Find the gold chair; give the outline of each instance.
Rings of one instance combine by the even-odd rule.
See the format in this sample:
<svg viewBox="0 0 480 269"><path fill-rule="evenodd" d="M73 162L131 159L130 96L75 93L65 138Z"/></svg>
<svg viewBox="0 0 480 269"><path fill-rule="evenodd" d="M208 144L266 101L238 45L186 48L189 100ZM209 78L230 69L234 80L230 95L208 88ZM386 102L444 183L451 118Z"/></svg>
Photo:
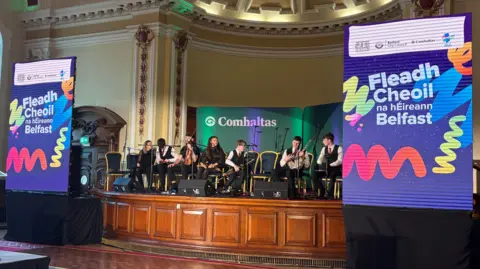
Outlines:
<svg viewBox="0 0 480 269"><path fill-rule="evenodd" d="M122 158L123 157L122 153L118 152L107 152L105 155L106 164L106 168L104 188L107 191L112 191L113 189L113 183L117 177L124 176L129 172L121 170ZM113 176L113 181L112 179Z"/></svg>
<svg viewBox="0 0 480 269"><path fill-rule="evenodd" d="M254 171L256 172L258 171L258 174L254 173L252 177L251 176L250 187L250 192L252 192L253 191L254 183L257 179L261 179L264 181L270 178L276 166L278 158L278 153L277 153L273 151L265 151L261 153L260 153L256 163L255 166ZM258 166L258 165L260 166L258 170Z"/></svg>
<svg viewBox="0 0 480 269"><path fill-rule="evenodd" d="M335 199L339 199L340 198L343 191L343 179L341 178L337 178L334 185L334 197Z"/></svg>

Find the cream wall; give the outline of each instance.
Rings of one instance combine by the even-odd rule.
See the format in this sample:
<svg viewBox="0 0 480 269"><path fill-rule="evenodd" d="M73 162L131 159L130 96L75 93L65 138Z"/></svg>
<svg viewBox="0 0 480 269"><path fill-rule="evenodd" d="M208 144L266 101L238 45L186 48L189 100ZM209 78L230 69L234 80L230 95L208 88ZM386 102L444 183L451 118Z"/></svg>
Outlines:
<svg viewBox="0 0 480 269"><path fill-rule="evenodd" d="M66 48L57 51L57 57L77 56L77 63L75 99L75 107L87 105L105 107L115 112L123 118L128 123L130 120L130 116L132 100L133 74L133 41L122 42L87 46L88 47ZM125 127L121 131L119 144L121 151L125 138Z"/></svg>
<svg viewBox="0 0 480 269"><path fill-rule="evenodd" d="M23 45L25 37L25 33L17 17L14 13L10 12L9 1L0 0L0 31L3 37L3 53L2 68L0 76L0 170L5 170L5 160L7 153L7 143L8 127L9 105L11 86L11 79L12 63L24 60L23 59Z"/></svg>
<svg viewBox="0 0 480 269"><path fill-rule="evenodd" d="M268 107L300 107L342 101L343 61L343 56L335 56L315 58L278 59L255 57L237 56L205 51L194 48L188 49L187 97L189 106L235 106Z"/></svg>

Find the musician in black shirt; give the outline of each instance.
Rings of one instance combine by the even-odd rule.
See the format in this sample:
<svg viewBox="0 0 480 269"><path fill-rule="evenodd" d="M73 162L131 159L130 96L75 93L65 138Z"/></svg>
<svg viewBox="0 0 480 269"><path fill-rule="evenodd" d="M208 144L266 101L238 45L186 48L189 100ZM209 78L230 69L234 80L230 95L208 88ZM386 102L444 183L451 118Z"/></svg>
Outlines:
<svg viewBox="0 0 480 269"><path fill-rule="evenodd" d="M182 174L182 179L187 179L190 172L197 173L197 166L200 155L200 150L196 144L192 136L185 136L185 146L182 147L180 151L180 155L177 161L176 165L180 163L180 170Z"/></svg>
<svg viewBox="0 0 480 269"><path fill-rule="evenodd" d="M221 168L223 168L225 163L225 154L218 141L218 139L215 135L209 138L207 148L201 157L200 165L198 169L197 175L196 179L202 179L206 180L211 173L221 172Z"/></svg>
<svg viewBox="0 0 480 269"><path fill-rule="evenodd" d="M143 147L140 151L138 155L136 168L135 173L134 173L138 181L143 187L143 183L142 174L146 174L148 184L148 188L151 189L152 183L152 179L151 181L152 176L154 160L154 153L152 147L152 141L148 140L144 142L144 146Z"/></svg>

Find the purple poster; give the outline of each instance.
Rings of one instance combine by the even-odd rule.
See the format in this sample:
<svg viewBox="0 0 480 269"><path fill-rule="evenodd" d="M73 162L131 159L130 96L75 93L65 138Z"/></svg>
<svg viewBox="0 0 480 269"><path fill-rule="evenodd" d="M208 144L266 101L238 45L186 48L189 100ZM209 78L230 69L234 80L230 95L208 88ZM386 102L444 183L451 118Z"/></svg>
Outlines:
<svg viewBox="0 0 480 269"><path fill-rule="evenodd" d="M75 58L67 58L14 64L14 73L10 107L7 164L6 162L7 176L6 188L10 190L56 192L67 192L69 179L70 145L75 63Z"/></svg>
<svg viewBox="0 0 480 269"><path fill-rule="evenodd" d="M354 205L471 210L472 206L472 23L471 14L408 20L378 24L346 27L345 32L344 80L343 90L344 152L343 175L344 183L343 200L344 204Z"/></svg>

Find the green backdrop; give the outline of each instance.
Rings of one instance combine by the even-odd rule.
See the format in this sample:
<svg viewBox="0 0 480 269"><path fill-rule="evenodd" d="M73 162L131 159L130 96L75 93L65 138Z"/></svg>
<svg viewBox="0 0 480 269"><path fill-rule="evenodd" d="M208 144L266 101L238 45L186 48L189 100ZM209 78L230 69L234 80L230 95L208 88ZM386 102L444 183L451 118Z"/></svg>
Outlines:
<svg viewBox="0 0 480 269"><path fill-rule="evenodd" d="M197 111L197 143L206 145L209 137L213 135L217 136L224 150L228 151L234 148L236 140L243 139L250 143L254 143L258 145L257 151L263 151L267 150L278 151L282 150L282 144L285 132L285 128L289 128L285 142L285 148L290 147L294 135L302 136L305 143L320 130L320 136L317 142L317 154L319 154L322 144L322 136L328 132L332 132L335 137L335 143L341 145L343 140L342 135L342 103L333 103L321 105L306 107L302 112L301 108L259 108L237 107L233 108L229 107L200 107ZM310 153L313 149L313 143L307 148ZM277 146L275 149L275 134L277 134Z"/></svg>
<svg viewBox="0 0 480 269"><path fill-rule="evenodd" d="M292 138L296 135L302 136L302 112L301 108L256 108L242 107L238 108L224 107L200 107L197 111L197 143L206 145L209 137L213 135L217 136L223 149L227 151L234 149L236 140L241 139L245 140L250 144L254 143L258 145L257 151L261 151L270 150L275 151L275 132L277 131L277 150L281 150L285 132L285 128L289 128L286 138L285 144L285 148L290 147Z"/></svg>
<svg viewBox="0 0 480 269"><path fill-rule="evenodd" d="M317 125L320 130L320 135L317 141L317 154L319 154L321 149L323 145L322 140L323 135L329 132L333 133L335 140L335 144L342 145L343 138L342 103L332 103L328 104L306 107L303 111L303 135L305 141L316 134L317 130ZM312 152L313 144L308 148L308 152Z"/></svg>

